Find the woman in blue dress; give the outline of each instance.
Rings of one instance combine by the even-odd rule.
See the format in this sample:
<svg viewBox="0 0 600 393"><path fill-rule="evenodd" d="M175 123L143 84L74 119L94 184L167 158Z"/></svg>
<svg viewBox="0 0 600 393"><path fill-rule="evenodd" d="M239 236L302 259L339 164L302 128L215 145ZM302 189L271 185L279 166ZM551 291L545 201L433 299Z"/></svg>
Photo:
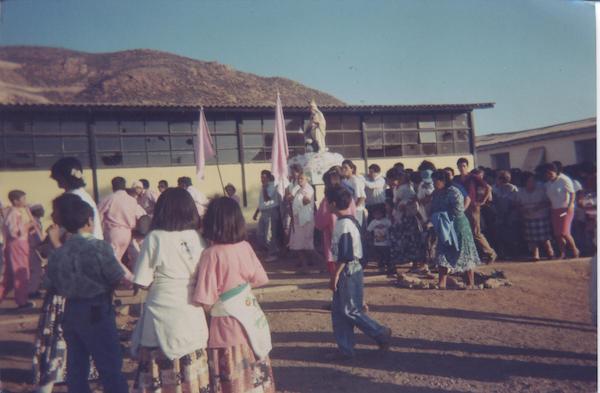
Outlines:
<svg viewBox="0 0 600 393"><path fill-rule="evenodd" d="M449 223L448 227L441 229L444 225L436 225L438 240L447 237L454 239L450 242L438 241L438 245L435 260L439 270L439 289L445 289L447 276L450 270L454 272L467 272L468 288L474 288L474 268L481 263L473 238L470 225L464 213L464 198L461 192L454 186L448 173L442 170L438 170L432 174L435 189L431 204L432 218L435 213L446 213ZM454 230L455 237L448 233ZM445 233L439 233L443 229Z"/></svg>

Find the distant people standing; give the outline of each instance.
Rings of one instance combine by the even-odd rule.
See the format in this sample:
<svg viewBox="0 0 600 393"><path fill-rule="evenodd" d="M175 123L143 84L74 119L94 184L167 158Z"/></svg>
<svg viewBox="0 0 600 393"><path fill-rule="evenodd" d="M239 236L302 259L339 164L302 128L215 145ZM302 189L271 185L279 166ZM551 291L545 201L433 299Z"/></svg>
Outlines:
<svg viewBox="0 0 600 393"><path fill-rule="evenodd" d="M519 240L520 234L518 222L519 218L517 212L517 207L515 201L518 189L515 185L511 183L511 173L504 170L498 172L495 186L493 188L493 203L496 211L495 230L497 242L496 250L502 259L510 259L518 255L519 249ZM483 176L483 171L478 170L473 176ZM480 202L480 207L484 204Z"/></svg>
<svg viewBox="0 0 600 393"><path fill-rule="evenodd" d="M543 165L543 171L546 181L545 187L547 195L550 200L552 208L552 223L555 239L559 247L560 257L562 259L566 258L567 247L575 258L579 257L579 251L571 234L571 226L574 216L575 196L575 192L572 181L565 175L559 172L557 166L552 163Z"/></svg>
<svg viewBox="0 0 600 393"><path fill-rule="evenodd" d="M366 216L365 203L366 201L365 184L363 179L356 175L357 167L351 160L344 160L342 163L342 185L348 189L351 193L356 206L356 218L361 228L361 232L366 224Z"/></svg>
<svg viewBox="0 0 600 393"><path fill-rule="evenodd" d="M293 190L297 188L298 184L298 178L303 172L302 167L298 164L292 164L290 168L289 185L286 187L281 206L281 214L284 233L284 244L289 246L290 239L291 235L293 214L293 205L294 197Z"/></svg>
<svg viewBox="0 0 600 393"><path fill-rule="evenodd" d="M259 194L258 207L253 215L253 219L258 221L258 238L260 245L268 254L267 261L272 261L276 259L276 255L280 249L280 236L282 228L280 206L281 198L274 184L274 178L270 171L264 169L261 173L261 186Z"/></svg>
<svg viewBox="0 0 600 393"><path fill-rule="evenodd" d="M391 252L391 259L394 264L412 262L414 268L424 261L425 257L424 248L422 242L422 226L418 219L419 211L419 207L416 193L411 182L409 173L405 172L400 172L397 177L398 186L395 190L394 201L394 221L390 230Z"/></svg>
<svg viewBox="0 0 600 393"><path fill-rule="evenodd" d="M179 187L187 190L193 198L197 208L199 215L202 217L204 214L209 201L205 195L192 185L192 181L190 177L185 176L183 177L179 177L177 181Z"/></svg>
<svg viewBox="0 0 600 393"><path fill-rule="evenodd" d="M85 190L85 183L83 178L82 165L78 159L73 157L65 157L54 163L51 169L51 178L57 182L58 187L68 192L79 196L82 200L90 205L94 212L94 227L93 234L95 238L103 240L103 233L101 220L96 203L92 197Z"/></svg>
<svg viewBox="0 0 600 393"><path fill-rule="evenodd" d="M477 200L477 187L486 187L485 182L480 178L471 176L469 172L469 163L466 158L462 157L457 160L457 166L460 174L454 179L466 189L470 200L470 203L466 211L466 215L470 223L475 243L487 259L489 263L493 263L497 258L497 253L490 245L481 230L481 205Z"/></svg>
<svg viewBox="0 0 600 393"><path fill-rule="evenodd" d="M437 244L435 261L439 270L439 289L446 289L446 280L450 270L454 272L466 272L468 287L474 288L474 269L480 262L469 223L464 213L464 199L462 193L454 186L448 172L441 170L436 170L432 176L436 190L433 195L431 208L432 216L432 222L437 232Z"/></svg>
<svg viewBox="0 0 600 393"><path fill-rule="evenodd" d="M104 199L99 206L99 213L102 220L102 224L104 232L104 237L111 245L115 253L116 258L120 263L132 240L132 232L136 227L137 220L147 214L138 203L136 199L128 195L126 191L126 182L124 178L120 177L116 177L111 180L113 193ZM123 265L128 280L132 278L131 272Z"/></svg>

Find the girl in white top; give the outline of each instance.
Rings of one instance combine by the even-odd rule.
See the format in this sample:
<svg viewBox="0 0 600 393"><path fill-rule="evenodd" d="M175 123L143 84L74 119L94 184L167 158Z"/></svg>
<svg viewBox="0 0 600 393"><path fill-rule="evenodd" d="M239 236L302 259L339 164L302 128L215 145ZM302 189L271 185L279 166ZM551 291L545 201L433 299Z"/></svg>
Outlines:
<svg viewBox="0 0 600 393"><path fill-rule="evenodd" d="M310 257L314 250L314 228L315 224L314 209L314 190L303 173L300 173L297 178L297 185L291 190L292 200L292 219L289 246L290 250L298 252L298 267L302 268L300 272L304 272L307 262L312 265L313 263Z"/></svg>
<svg viewBox="0 0 600 393"><path fill-rule="evenodd" d="M142 313L132 337L132 354L137 357L139 363L133 390L139 392L153 391L152 386L159 382L164 390L202 391L209 386L207 355L208 328L203 308L192 303L191 299L196 283L196 269L205 244L199 233L200 218L194 200L188 192L181 188L169 188L161 194L156 204L152 224L152 230L145 239L134 270L134 282L137 286L149 289ZM164 366L157 366L164 363L172 364L173 369L165 373ZM168 377L169 374L183 376L183 381Z"/></svg>
<svg viewBox="0 0 600 393"><path fill-rule="evenodd" d="M356 219L361 227L365 224L366 218L366 214L365 205L366 201L365 184L363 179L356 175L356 165L350 160L344 160L342 163L342 177L343 175L342 185L352 193L353 199L356 205Z"/></svg>

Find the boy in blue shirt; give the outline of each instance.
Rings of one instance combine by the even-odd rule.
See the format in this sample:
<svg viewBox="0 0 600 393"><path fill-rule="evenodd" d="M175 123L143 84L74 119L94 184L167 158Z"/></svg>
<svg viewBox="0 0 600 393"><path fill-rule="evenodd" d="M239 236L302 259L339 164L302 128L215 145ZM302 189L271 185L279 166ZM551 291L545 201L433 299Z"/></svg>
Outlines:
<svg viewBox="0 0 600 393"><path fill-rule="evenodd" d="M354 355L354 327L357 327L370 337L375 340L381 350L388 350L391 342L391 329L381 325L366 315L363 309L363 270L359 261L363 256L360 232L358 222L348 211L352 197L349 191L341 186L334 186L326 190L326 197L329 202L331 211L336 215L337 219L332 236L332 249L333 259L336 263L336 273L331 279L330 287L334 291L332 307L332 319L333 331L342 359L352 359Z"/></svg>
<svg viewBox="0 0 600 393"><path fill-rule="evenodd" d="M122 357L115 320L115 314L112 303L112 293L125 274L109 244L93 237L94 215L92 207L79 198L68 201L68 214L60 217L60 223L72 236L49 256L45 286L50 291L65 298L65 308L62 321L67 349L67 384L69 393L91 393L88 378L90 367L89 356L94 360L105 392L118 393L128 393L128 385L121 371ZM58 242L58 229L49 232L54 244ZM61 198L66 199L73 196L65 193L54 202L59 205Z"/></svg>

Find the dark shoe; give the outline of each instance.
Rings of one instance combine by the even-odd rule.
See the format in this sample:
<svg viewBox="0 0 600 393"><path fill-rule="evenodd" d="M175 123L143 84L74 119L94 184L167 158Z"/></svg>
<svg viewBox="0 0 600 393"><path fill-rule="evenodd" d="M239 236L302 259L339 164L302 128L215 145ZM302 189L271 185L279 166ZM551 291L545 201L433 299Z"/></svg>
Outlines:
<svg viewBox="0 0 600 393"><path fill-rule="evenodd" d="M390 328L385 327L383 333L379 335L376 339L380 351L388 351L391 345L391 340L392 332Z"/></svg>
<svg viewBox="0 0 600 393"><path fill-rule="evenodd" d="M18 310L23 310L30 309L35 307L35 303L32 301L28 301L28 302L22 305L18 306L17 307Z"/></svg>
<svg viewBox="0 0 600 393"><path fill-rule="evenodd" d="M346 354L343 353L338 350L334 352L328 353L324 356L325 360L332 362L350 362L354 360L355 359L354 355L350 355Z"/></svg>

